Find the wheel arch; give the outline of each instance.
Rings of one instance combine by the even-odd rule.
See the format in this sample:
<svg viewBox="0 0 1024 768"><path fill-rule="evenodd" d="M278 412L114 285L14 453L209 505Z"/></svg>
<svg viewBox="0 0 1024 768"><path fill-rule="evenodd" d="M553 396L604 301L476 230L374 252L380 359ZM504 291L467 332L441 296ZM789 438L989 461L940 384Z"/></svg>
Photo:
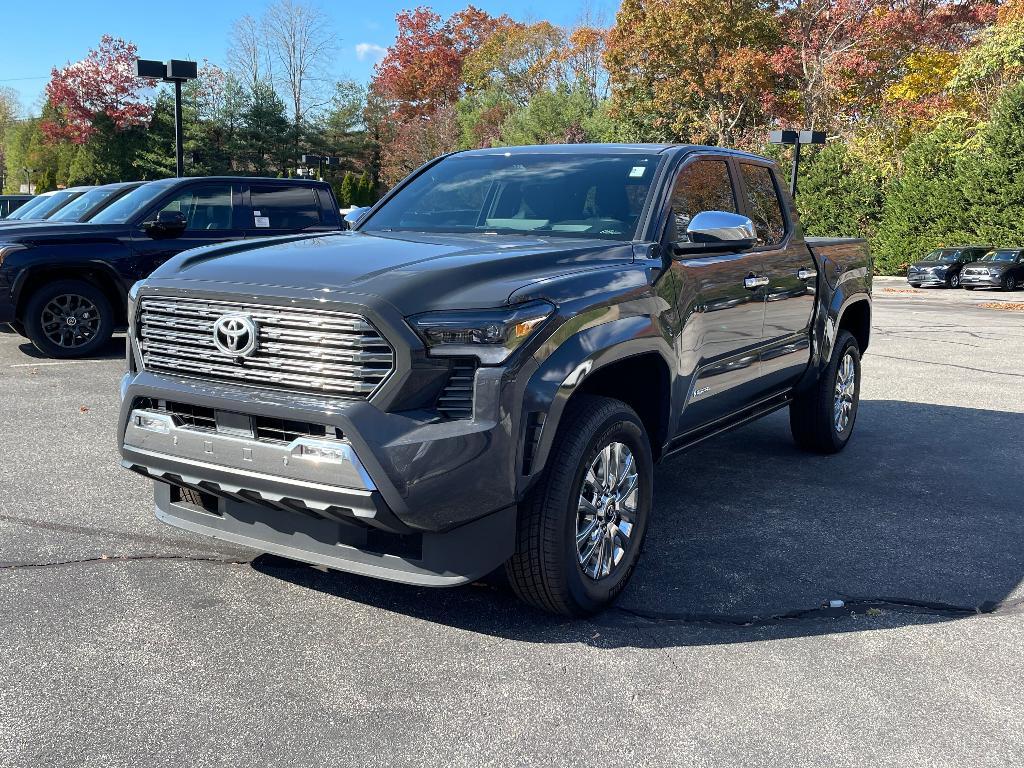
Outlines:
<svg viewBox="0 0 1024 768"><path fill-rule="evenodd" d="M25 309L32 295L44 285L61 280L84 280L102 291L110 303L115 313L114 321L116 326L126 323L127 308L125 294L121 287L121 279L112 268L101 262L88 262L79 264L63 265L40 265L29 268L21 277L15 291L16 315L23 322Z"/></svg>

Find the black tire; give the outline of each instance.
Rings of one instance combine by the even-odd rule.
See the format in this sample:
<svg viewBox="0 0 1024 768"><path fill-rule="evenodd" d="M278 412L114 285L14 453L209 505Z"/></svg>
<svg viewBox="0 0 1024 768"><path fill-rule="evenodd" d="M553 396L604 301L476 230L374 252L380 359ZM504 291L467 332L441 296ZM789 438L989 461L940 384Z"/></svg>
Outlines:
<svg viewBox="0 0 1024 768"><path fill-rule="evenodd" d="M86 357L102 348L111 337L114 326L113 310L104 292L91 283L80 280L61 280L41 286L29 299L22 318L27 336L38 350L47 356L60 359ZM54 314L54 309L65 311L64 315ZM74 319L74 323L63 321L62 317Z"/></svg>
<svg viewBox="0 0 1024 768"><path fill-rule="evenodd" d="M570 616L582 616L596 612L609 605L626 586L640 554L650 512L653 483L653 458L648 437L641 421L632 408L616 399L577 394L568 404L551 449L544 475L520 506L518 514L516 551L506 563L506 573L512 589L524 601L545 611ZM577 524L585 478L604 447L619 442L632 453L637 476L634 521L621 557L604 577L597 578L585 573L577 546ZM588 539L593 543L600 527L594 516L594 532Z"/></svg>
<svg viewBox="0 0 1024 768"><path fill-rule="evenodd" d="M1010 274L1006 274L1003 278L1001 282L1001 286L1004 291L1013 292L1016 288L1016 279L1014 275Z"/></svg>
<svg viewBox="0 0 1024 768"><path fill-rule="evenodd" d="M855 338L848 331L840 331L837 336L830 361L819 380L811 389L798 395L790 405L790 424L793 437L798 446L809 451L825 454L836 453L844 448L853 432L859 403L859 394L861 377L860 352ZM848 354L851 358L855 376L852 388L852 401L846 424L840 429L836 423L835 410L838 378L841 364Z"/></svg>
<svg viewBox="0 0 1024 768"><path fill-rule="evenodd" d="M956 289L961 287L961 277L960 273L956 273L947 279L946 284L946 288Z"/></svg>

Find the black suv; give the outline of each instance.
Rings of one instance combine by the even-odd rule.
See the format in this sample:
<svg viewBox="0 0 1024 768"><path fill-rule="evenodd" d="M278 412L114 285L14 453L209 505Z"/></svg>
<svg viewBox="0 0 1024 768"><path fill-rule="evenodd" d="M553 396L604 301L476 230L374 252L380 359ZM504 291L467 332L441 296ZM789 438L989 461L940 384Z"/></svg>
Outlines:
<svg viewBox="0 0 1024 768"><path fill-rule="evenodd" d="M973 263L990 251L992 247L975 245L939 249L932 251L921 260L909 266L907 274L907 281L912 287L931 286L957 288L961 286L963 268L965 264Z"/></svg>
<svg viewBox="0 0 1024 768"><path fill-rule="evenodd" d="M224 177L155 180L130 191L85 222L0 229L0 323L9 323L46 355L63 358L87 356L102 347L115 328L125 323L127 289L180 251L232 241L276 235L341 230L342 224L336 200L328 183L300 180Z"/></svg>

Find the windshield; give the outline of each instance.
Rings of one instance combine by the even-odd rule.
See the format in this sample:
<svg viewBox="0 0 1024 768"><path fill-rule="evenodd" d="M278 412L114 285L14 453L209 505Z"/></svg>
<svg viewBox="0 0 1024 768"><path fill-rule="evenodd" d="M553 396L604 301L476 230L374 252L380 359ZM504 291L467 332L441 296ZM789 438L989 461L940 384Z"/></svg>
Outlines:
<svg viewBox="0 0 1024 768"><path fill-rule="evenodd" d="M165 184L144 184L120 198L91 218L89 223L122 224L126 223L148 206L168 188Z"/></svg>
<svg viewBox="0 0 1024 768"><path fill-rule="evenodd" d="M458 155L446 158L410 182L359 228L363 231L398 231L505 234L526 232L558 236L629 240L635 238L638 221L659 159L655 154L606 153L546 154L497 153L484 155Z"/></svg>
<svg viewBox="0 0 1024 768"><path fill-rule="evenodd" d="M6 220L22 220L31 216L32 211L40 206L49 199L50 195L40 195L33 198L8 216Z"/></svg>
<svg viewBox="0 0 1024 768"><path fill-rule="evenodd" d="M988 253L982 257L981 261L986 261L990 262L994 261L1005 262L1012 262L1016 256L1017 252L1016 250L996 250Z"/></svg>
<svg viewBox="0 0 1024 768"><path fill-rule="evenodd" d="M123 191L123 187L97 187L86 192L59 210L50 217L49 221L79 222L84 220L83 218L89 211Z"/></svg>
<svg viewBox="0 0 1024 768"><path fill-rule="evenodd" d="M49 197L40 205L30 212L30 214L24 220L39 220L48 218L49 215L61 208L67 203L80 197L85 191L81 189L70 189L60 191Z"/></svg>
<svg viewBox="0 0 1024 768"><path fill-rule="evenodd" d="M930 253L924 257L923 261L950 262L955 261L960 251L954 250L950 250L937 250Z"/></svg>

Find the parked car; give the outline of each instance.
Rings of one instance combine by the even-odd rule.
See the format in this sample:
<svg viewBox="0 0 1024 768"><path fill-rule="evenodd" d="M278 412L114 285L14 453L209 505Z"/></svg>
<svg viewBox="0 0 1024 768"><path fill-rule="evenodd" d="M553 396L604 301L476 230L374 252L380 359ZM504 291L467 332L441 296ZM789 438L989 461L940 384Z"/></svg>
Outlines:
<svg viewBox="0 0 1024 768"><path fill-rule="evenodd" d="M13 221L19 221L25 218L35 208L45 203L51 197L57 194L56 190L36 195L26 202L0 222L1 227Z"/></svg>
<svg viewBox="0 0 1024 768"><path fill-rule="evenodd" d="M29 201L33 199L33 195L12 194L8 195L0 195L0 220L4 219L13 212Z"/></svg>
<svg viewBox="0 0 1024 768"><path fill-rule="evenodd" d="M0 236L2 231L21 222L33 222L44 221L91 189L91 186L79 186L42 194L36 197L41 198L37 204L27 204L10 216L0 222Z"/></svg>
<svg viewBox="0 0 1024 768"><path fill-rule="evenodd" d="M754 155L710 147L654 145L577 145L473 150L442 157L414 173L344 233L200 249L175 256L131 291L129 370L122 381L119 438L124 466L154 479L158 518L172 525L324 566L406 583L440 586L466 583L503 565L517 594L539 608L572 615L598 610L622 591L638 559L651 512L654 463L722 432L787 406L795 442L812 451L832 454L848 444L857 417L862 353L869 343L871 267L864 240L804 240L784 183L772 162Z"/></svg>
<svg viewBox="0 0 1024 768"><path fill-rule="evenodd" d="M963 286L969 290L980 287L1000 287L1008 292L1024 285L1024 249L997 249L989 252L969 267L964 269Z"/></svg>
<svg viewBox="0 0 1024 768"><path fill-rule="evenodd" d="M48 217L42 220L30 219L11 222L11 226L25 227L30 226L36 227L62 223L88 221L100 211L128 193L145 183L141 181L115 183L94 187L61 207Z"/></svg>
<svg viewBox="0 0 1024 768"><path fill-rule="evenodd" d="M991 250L991 246L979 246L975 245L936 249L908 268L907 281L912 287L931 286L938 286L950 288L960 288L964 265L975 262Z"/></svg>
<svg viewBox="0 0 1024 768"><path fill-rule="evenodd" d="M265 236L341 230L341 221L329 184L306 180L212 177L158 180L138 186L94 215L87 223L59 223L33 227L14 227L0 231L0 323L9 323L45 354L62 358L86 356L101 348L116 327L125 323L127 287L179 252L200 246Z"/></svg>

